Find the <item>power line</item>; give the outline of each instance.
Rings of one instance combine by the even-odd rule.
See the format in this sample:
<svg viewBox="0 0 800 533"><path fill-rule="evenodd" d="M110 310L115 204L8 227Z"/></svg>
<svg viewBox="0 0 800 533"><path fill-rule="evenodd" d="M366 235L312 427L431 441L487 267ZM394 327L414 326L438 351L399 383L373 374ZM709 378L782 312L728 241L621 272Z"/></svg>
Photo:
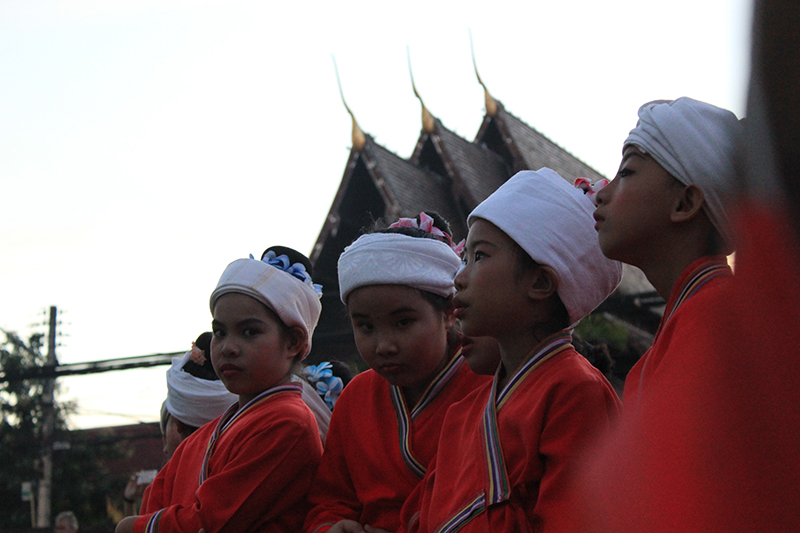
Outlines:
<svg viewBox="0 0 800 533"><path fill-rule="evenodd" d="M185 352L160 353L148 355L69 364L46 365L26 368L16 372L0 372L0 383L6 382L12 383L24 380L37 379L50 379L63 376L91 374L136 368L143 368L170 364L173 357L183 356Z"/></svg>

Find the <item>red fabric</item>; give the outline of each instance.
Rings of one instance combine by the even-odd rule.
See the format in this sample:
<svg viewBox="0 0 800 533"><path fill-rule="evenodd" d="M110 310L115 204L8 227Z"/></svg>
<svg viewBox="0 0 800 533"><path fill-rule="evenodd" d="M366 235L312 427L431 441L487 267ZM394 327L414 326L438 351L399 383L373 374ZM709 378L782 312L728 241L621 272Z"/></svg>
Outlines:
<svg viewBox="0 0 800 533"><path fill-rule="evenodd" d="M712 299L705 300L696 333L669 354L671 365L663 365L648 394L631 411L626 408L619 432L602 448L582 482L586 490L582 512L586 531L647 532L800 532L800 357L796 348L800 326L800 255L793 239L793 230L773 208L750 205L744 209L744 239L738 250L734 280Z"/></svg>
<svg viewBox="0 0 800 533"><path fill-rule="evenodd" d="M157 530L161 533L177 532L197 533L201 527L208 533L227 531L232 533L257 532L294 532L299 530L308 507L306 496L322 454L322 448L314 417L302 400L299 392L279 392L255 405L227 428L217 442L209 463L209 477L199 486L199 477L208 442L217 424L216 420L201 427L180 445L171 459L159 473L144 498L140 516L133 525L135 533L143 533L153 512L165 509L158 522Z"/></svg>
<svg viewBox="0 0 800 533"><path fill-rule="evenodd" d="M641 394L645 394L654 381L658 380L662 365L673 364L669 356L664 363L665 354L683 351L686 344L703 335L708 327L706 320L709 306L714 307L719 298L719 293L731 279L730 270L726 268L725 275L715 277L704 284L678 307L666 323L660 326L652 346L633 367L626 378L623 401L626 408L637 403ZM664 321L677 303L681 293L689 282L692 274L700 267L705 264L727 265L726 258L722 256L712 256L699 259L691 264L684 270L674 286L665 310Z"/></svg>
<svg viewBox="0 0 800 533"><path fill-rule="evenodd" d="M392 531L398 530L400 510L405 500L421 479L406 465L401 454L398 421L390 394L390 384L371 369L355 377L343 391L333 411L323 459L309 498L315 506L305 522L305 531L327 531L331 525L343 519L348 519ZM411 446L418 461L427 466L436 452L441 424L450 405L491 380L489 376L480 376L473 373L466 364L462 364L456 375L419 414L411 424Z"/></svg>
<svg viewBox="0 0 800 533"><path fill-rule="evenodd" d="M608 428L621 407L616 393L604 377L570 346L543 363L530 374L511 395L497 413L497 423L505 467L511 489L510 500L490 506L462 527L459 532L476 532L561 531L563 521L567 520L568 488L577 459L596 438ZM486 439L482 424L485 407L493 393L490 383L450 409L442 427L438 454L421 484L403 508L401 531L434 532L482 493L488 493L487 479Z"/></svg>

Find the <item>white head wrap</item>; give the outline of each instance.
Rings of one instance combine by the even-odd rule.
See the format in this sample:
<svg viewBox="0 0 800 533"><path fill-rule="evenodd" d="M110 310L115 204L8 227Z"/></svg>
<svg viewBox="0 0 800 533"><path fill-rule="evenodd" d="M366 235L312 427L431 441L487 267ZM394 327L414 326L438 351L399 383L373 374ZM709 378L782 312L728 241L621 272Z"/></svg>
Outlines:
<svg viewBox="0 0 800 533"><path fill-rule="evenodd" d="M346 304L348 296L354 289L369 285L388 284L405 285L446 297L454 295L454 277L461 264L461 260L447 243L434 239L413 237L397 233L373 233L361 236L343 251L338 261L338 272L341 301Z"/></svg>
<svg viewBox="0 0 800 533"><path fill-rule="evenodd" d="M306 335L308 346L302 357L307 356L311 349L312 336L321 312L320 295L316 293L313 287L277 267L262 261L252 259L240 259L230 263L223 273L210 298L210 307L213 314L216 301L223 295L230 293L241 293L252 297L269 308L289 327L300 327Z"/></svg>
<svg viewBox="0 0 800 533"><path fill-rule="evenodd" d="M705 212L714 226L730 246L732 239L729 219L726 209L735 179L735 161L741 135L741 126L736 116L730 111L686 97L671 101L659 100L642 105L638 112L639 119L637 125L629 134L623 146L633 144L650 155L677 180L685 185L696 185L703 191L705 202Z"/></svg>
<svg viewBox="0 0 800 533"><path fill-rule="evenodd" d="M238 396L229 392L221 381L201 379L182 370L184 366L191 358L191 352L187 352L182 358L176 357L172 359L172 365L166 372L168 393L164 406L171 416L190 426L199 427L217 418L229 407L238 401Z"/></svg>
<svg viewBox="0 0 800 533"><path fill-rule="evenodd" d="M582 191L570 185L553 170L544 167L538 171L523 171L516 174L478 206L468 217L470 227L478 217L487 220L504 232L538 263L553 268L557 275L558 295L568 312L571 327L593 310L613 292L621 280L622 268L620 263L608 259L602 254L594 226L593 214L595 207Z"/></svg>

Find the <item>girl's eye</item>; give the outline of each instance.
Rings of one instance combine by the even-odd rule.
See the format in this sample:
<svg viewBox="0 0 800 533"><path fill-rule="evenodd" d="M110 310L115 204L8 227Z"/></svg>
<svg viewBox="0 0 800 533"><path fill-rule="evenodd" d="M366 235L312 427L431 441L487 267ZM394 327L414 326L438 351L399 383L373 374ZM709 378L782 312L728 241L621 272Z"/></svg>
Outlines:
<svg viewBox="0 0 800 533"><path fill-rule="evenodd" d="M360 323L356 324L356 327L360 332L365 333L372 331L372 324L368 323L364 322L366 323Z"/></svg>
<svg viewBox="0 0 800 533"><path fill-rule="evenodd" d="M618 171L618 176L621 177L625 177L630 176L633 172L633 171L627 168L623 168Z"/></svg>
<svg viewBox="0 0 800 533"><path fill-rule="evenodd" d="M397 321L397 326L400 327L405 327L411 324L412 323L412 319L408 318L402 318Z"/></svg>
<svg viewBox="0 0 800 533"><path fill-rule="evenodd" d="M214 337L219 338L220 338L224 336L224 331L220 329L216 329L212 331Z"/></svg>
<svg viewBox="0 0 800 533"><path fill-rule="evenodd" d="M244 336L250 337L258 334L258 332L256 329L252 328L248 328L243 331Z"/></svg>
<svg viewBox="0 0 800 533"><path fill-rule="evenodd" d="M476 251L474 254L474 259L476 262L480 260L485 257L485 256L484 252L480 251Z"/></svg>

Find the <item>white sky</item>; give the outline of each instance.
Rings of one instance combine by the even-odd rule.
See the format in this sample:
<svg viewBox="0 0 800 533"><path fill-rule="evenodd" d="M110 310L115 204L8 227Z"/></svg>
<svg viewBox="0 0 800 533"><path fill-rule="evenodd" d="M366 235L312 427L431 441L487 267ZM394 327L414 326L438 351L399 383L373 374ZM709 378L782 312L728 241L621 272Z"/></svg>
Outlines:
<svg viewBox="0 0 800 533"><path fill-rule="evenodd" d="M416 84L428 108L449 128L472 141L483 117L483 94L472 69L468 36L471 29L481 78L507 109L610 178L616 171L622 142L635 123L637 106L649 100L689 95L744 114L751 0L611 0L505 1L306 2L130 0L66 1L0 0L0 327L28 334L44 308L54 304L64 311L59 361L70 363L184 350L210 323L207 299L224 267L233 260L281 243L309 253L330 207L349 154L351 123L339 99L331 55L336 57L346 98L366 133L403 157L410 156L420 132L420 107L411 90L405 53L409 47ZM79 415L71 418L73 428L156 420L165 392L164 367L157 368L60 379L63 398L79 401Z"/></svg>

